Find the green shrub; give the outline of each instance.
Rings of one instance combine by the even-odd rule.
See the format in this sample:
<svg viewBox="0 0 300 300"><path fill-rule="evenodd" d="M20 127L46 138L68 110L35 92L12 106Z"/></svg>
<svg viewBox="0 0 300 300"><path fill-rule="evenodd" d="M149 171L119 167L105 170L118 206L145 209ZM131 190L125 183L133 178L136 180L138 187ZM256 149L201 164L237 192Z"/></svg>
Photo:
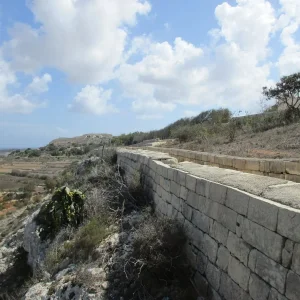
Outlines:
<svg viewBox="0 0 300 300"><path fill-rule="evenodd" d="M53 238L58 231L63 227L68 225L76 227L82 223L84 215L84 202L85 196L81 192L76 190L72 191L67 187L63 187L56 190L50 202L42 206L42 207L39 213L36 217L36 221L40 228L40 235L42 239Z"/></svg>

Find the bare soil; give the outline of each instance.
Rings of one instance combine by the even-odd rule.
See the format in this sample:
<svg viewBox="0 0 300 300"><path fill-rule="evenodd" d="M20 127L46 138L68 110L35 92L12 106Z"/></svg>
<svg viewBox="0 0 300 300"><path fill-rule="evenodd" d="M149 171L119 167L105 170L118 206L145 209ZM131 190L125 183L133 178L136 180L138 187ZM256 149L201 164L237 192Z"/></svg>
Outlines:
<svg viewBox="0 0 300 300"><path fill-rule="evenodd" d="M229 142L226 135L217 135L206 140L194 141L184 143L180 143L176 140L166 140L164 144L157 145L163 147L169 147L185 149L197 151L206 152L243 157L272 158L300 158L300 123L296 123L288 126L280 127L263 132L253 133L239 131L233 142Z"/></svg>

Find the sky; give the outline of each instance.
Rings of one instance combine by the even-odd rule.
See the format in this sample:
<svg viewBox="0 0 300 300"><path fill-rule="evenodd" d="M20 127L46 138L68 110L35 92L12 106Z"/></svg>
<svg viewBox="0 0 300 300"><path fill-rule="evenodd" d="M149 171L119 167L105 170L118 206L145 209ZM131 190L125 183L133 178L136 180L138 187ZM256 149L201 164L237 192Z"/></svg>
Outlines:
<svg viewBox="0 0 300 300"><path fill-rule="evenodd" d="M110 133L116 135L129 132L159 129L180 118L193 116L204 110L215 108L226 107L236 113L240 112L255 113L261 111L262 86L273 86L280 77L300 71L300 0L229 0L225 1L211 0L93 0L0 0L0 148L19 147L36 147L45 145L54 138L75 136L87 133Z"/></svg>

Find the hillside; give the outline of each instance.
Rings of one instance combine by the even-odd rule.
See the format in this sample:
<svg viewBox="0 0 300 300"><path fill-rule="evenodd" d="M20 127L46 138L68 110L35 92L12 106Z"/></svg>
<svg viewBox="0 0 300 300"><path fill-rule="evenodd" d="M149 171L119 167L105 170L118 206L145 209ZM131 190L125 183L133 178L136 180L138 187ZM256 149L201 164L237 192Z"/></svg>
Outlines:
<svg viewBox="0 0 300 300"><path fill-rule="evenodd" d="M85 135L69 138L60 138L52 140L49 144L53 144L56 146L64 147L69 146L73 144L75 144L79 146L81 145L98 144L102 144L100 143L106 144L110 142L112 138L112 134L83 134Z"/></svg>

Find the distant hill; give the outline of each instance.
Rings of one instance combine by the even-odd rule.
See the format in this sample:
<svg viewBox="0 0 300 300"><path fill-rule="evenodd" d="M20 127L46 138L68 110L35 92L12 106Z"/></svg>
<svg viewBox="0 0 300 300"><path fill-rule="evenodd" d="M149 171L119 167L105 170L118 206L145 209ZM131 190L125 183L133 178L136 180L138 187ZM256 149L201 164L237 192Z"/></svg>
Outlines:
<svg viewBox="0 0 300 300"><path fill-rule="evenodd" d="M51 141L49 144L53 144L56 146L63 147L67 147L72 145L76 146L94 144L105 144L110 143L111 140L113 136L110 134L83 134L85 135L69 138L59 138Z"/></svg>

